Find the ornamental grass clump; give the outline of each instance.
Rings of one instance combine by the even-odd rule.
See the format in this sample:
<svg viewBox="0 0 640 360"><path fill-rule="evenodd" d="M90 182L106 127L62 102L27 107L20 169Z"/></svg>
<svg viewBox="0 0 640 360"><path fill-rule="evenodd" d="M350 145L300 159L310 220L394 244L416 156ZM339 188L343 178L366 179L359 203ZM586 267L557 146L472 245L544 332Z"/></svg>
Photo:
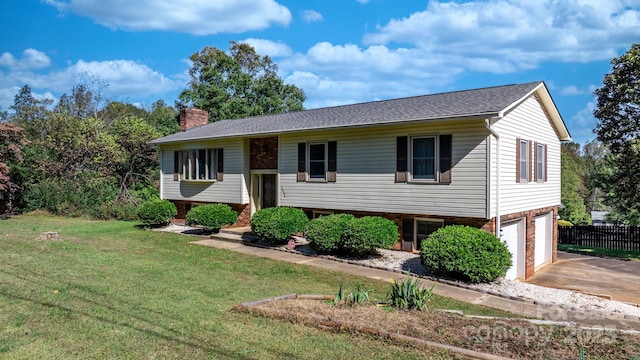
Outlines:
<svg viewBox="0 0 640 360"><path fill-rule="evenodd" d="M370 302L369 293L374 290L367 290L361 289L361 285L359 284L353 289L348 294L341 283L338 293L335 296L334 300L334 304L336 306L345 304L350 306L364 304Z"/></svg>
<svg viewBox="0 0 640 360"><path fill-rule="evenodd" d="M363 253L374 252L376 248L391 248L398 240L398 227L393 221L377 216L365 216L365 217L353 219L347 224L343 238L343 244L346 249L356 253Z"/></svg>
<svg viewBox="0 0 640 360"><path fill-rule="evenodd" d="M397 279L394 280L390 290L387 295L387 304L398 309L422 311L426 309L428 304L431 300L435 284L434 284L428 289L421 288L418 278L413 277L412 278L410 272L406 281L398 283Z"/></svg>
<svg viewBox="0 0 640 360"><path fill-rule="evenodd" d="M173 218L177 215L177 208L171 201L158 199L148 200L142 204L138 210L139 219L146 225L165 225Z"/></svg>
<svg viewBox="0 0 640 360"><path fill-rule="evenodd" d="M234 223L237 219L238 213L225 204L206 204L208 205L203 205L192 208L186 215L186 223L189 225L197 225L202 226L213 231L218 231L224 225L229 225Z"/></svg>
<svg viewBox="0 0 640 360"><path fill-rule="evenodd" d="M303 232L309 221L305 213L299 209L287 207L273 207L258 210L251 219L250 223L252 231L262 240L278 244L285 243L294 234Z"/></svg>
<svg viewBox="0 0 640 360"><path fill-rule="evenodd" d="M311 246L316 250L324 252L329 252L338 250L342 248L342 239L348 225L355 217L350 214L333 214L331 215L319 217L310 221L305 230L305 238L310 241Z"/></svg>
<svg viewBox="0 0 640 360"><path fill-rule="evenodd" d="M479 229L467 226L453 225L439 229L430 235L427 240L422 242L421 261L424 266L431 269L434 273L474 283L485 282L491 282L505 275L507 271L512 265L511 254L508 250L506 244L492 234Z"/></svg>

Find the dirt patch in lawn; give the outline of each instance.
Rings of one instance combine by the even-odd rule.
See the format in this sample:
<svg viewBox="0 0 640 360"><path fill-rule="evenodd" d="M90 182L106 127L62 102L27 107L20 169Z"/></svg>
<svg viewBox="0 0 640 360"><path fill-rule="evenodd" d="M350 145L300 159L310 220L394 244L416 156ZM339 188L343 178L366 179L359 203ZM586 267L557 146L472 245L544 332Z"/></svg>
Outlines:
<svg viewBox="0 0 640 360"><path fill-rule="evenodd" d="M336 307L331 302L314 300L280 300L241 308L254 314L334 331L372 334L372 329L392 334L401 334L409 337L512 358L543 359L576 359L580 358L591 359L629 359L640 358L640 335L620 332L606 328L592 329L578 328L573 326L543 325L515 319L506 319L467 317L459 314L436 311L402 311L371 305L342 306Z"/></svg>

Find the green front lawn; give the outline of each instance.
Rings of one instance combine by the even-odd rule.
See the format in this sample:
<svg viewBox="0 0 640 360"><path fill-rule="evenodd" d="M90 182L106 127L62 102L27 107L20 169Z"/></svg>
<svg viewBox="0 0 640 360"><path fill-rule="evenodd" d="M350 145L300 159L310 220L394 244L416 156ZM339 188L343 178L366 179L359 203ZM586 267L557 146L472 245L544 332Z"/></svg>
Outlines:
<svg viewBox="0 0 640 360"><path fill-rule="evenodd" d="M390 344L374 338L331 333L312 328L231 311L234 304L291 293L333 294L342 282L347 289L361 283L365 289L374 289L372 295L375 301L382 300L390 284L364 278L239 254L232 252L189 244L193 237L141 230L133 223L112 221L105 222L36 215L24 215L0 221L0 358L21 359L106 358L169 358L219 358L223 359L284 358L448 358L443 352L431 352ZM437 297L434 306L464 310L471 313L503 316L501 312ZM41 232L58 231L62 241L36 239Z"/></svg>
<svg viewBox="0 0 640 360"><path fill-rule="evenodd" d="M587 255L604 256L617 258L621 259L628 260L640 261L640 252L619 250L606 249L602 248L595 248L585 247L574 245L562 244L558 244L558 250L563 251L568 251L575 252Z"/></svg>

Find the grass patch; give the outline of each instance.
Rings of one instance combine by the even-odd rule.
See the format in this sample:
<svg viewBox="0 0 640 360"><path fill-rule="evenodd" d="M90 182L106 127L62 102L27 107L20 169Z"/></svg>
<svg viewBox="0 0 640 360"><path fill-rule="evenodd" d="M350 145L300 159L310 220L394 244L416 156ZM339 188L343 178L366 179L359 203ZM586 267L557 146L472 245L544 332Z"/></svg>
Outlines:
<svg viewBox="0 0 640 360"><path fill-rule="evenodd" d="M602 256L617 258L626 260L640 261L640 252L633 251L617 250L598 248L583 247L581 246L565 244L558 244L558 250L562 251L566 251L575 252L587 255Z"/></svg>
<svg viewBox="0 0 640 360"><path fill-rule="evenodd" d="M315 359L352 357L413 359L418 358L449 358L448 354L435 350L416 349L388 343L364 336L331 333L293 323L285 323L231 311L234 304L291 293L333 294L340 283L349 288L359 285L373 290L370 294L372 302L382 301L390 284L369 279L189 244L194 238L173 234L140 230L131 222L112 221L108 222L65 218L37 214L14 217L0 222L0 336L0 358L31 358L48 359L71 358L226 358L234 359L293 358ZM503 316L507 313L434 296L431 306L458 309L477 314ZM39 234L49 231L59 232L60 241L36 240Z"/></svg>

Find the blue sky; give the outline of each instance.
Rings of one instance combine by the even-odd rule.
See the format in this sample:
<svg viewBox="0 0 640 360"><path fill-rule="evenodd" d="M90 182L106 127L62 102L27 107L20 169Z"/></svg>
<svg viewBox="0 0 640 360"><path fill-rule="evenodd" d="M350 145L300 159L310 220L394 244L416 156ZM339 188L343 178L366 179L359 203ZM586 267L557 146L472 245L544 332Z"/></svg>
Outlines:
<svg viewBox="0 0 640 360"><path fill-rule="evenodd" d="M592 130L596 122L591 113L594 105L593 90L601 85L603 75L610 70L609 60L627 51L634 41L640 41L640 0L478 0L472 1L318 0L0 0L0 109L7 110L20 87L28 83L37 97L57 99L79 82L84 73L99 78L108 84L105 97L147 107L159 98L171 105L188 82L189 56L208 45L227 50L230 40L252 43L260 54L271 56L278 65L282 78L304 89L307 95L306 108L310 108L539 80L545 81L575 141L584 143L594 137Z"/></svg>

